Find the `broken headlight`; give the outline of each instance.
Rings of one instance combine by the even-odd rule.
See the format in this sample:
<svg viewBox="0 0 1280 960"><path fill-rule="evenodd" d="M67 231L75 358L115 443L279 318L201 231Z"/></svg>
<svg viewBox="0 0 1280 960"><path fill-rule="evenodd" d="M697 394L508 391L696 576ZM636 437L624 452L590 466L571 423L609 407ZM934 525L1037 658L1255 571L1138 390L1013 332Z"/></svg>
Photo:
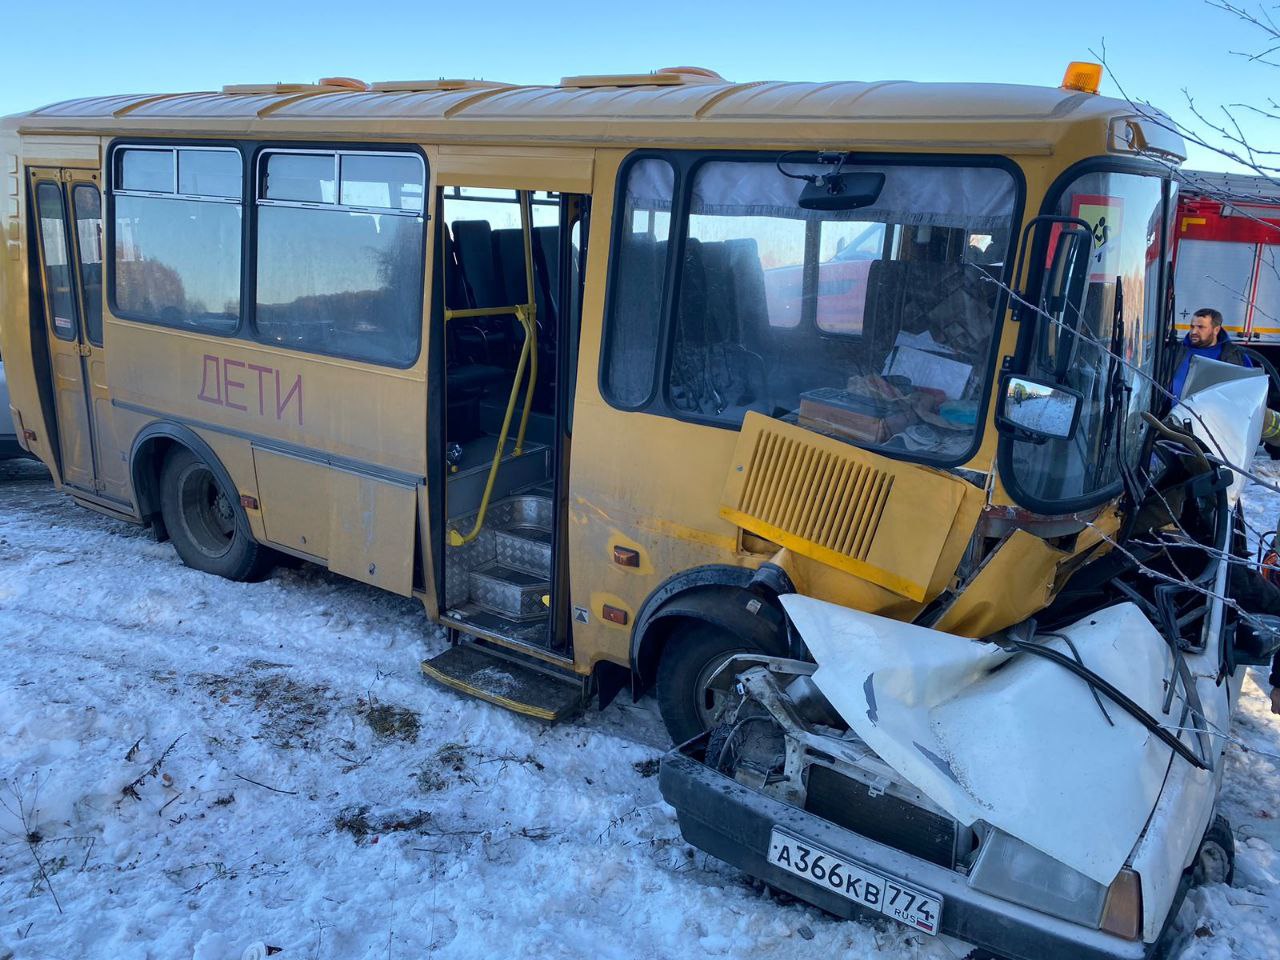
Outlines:
<svg viewBox="0 0 1280 960"><path fill-rule="evenodd" d="M968 881L973 888L1004 900L1019 904L1059 918L1096 929L1100 926L1108 888L1008 834L992 828L982 844Z"/></svg>

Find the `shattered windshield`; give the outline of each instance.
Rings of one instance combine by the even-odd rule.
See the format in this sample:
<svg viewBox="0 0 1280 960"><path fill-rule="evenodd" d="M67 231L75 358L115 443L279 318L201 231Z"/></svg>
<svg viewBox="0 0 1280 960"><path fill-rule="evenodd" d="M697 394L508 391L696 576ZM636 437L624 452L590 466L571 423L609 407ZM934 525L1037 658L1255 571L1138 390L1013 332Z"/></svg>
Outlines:
<svg viewBox="0 0 1280 960"><path fill-rule="evenodd" d="M628 170L602 380L608 398L617 405L736 427L751 409L863 446L933 461L960 463L974 446L987 379L997 298L1018 191L1012 176L1000 167L846 164L844 170L883 172L886 184L872 204L852 210L808 210L797 204L804 183L789 174L830 172L817 164L788 164L784 174L773 159L689 162L677 157L637 161Z"/></svg>

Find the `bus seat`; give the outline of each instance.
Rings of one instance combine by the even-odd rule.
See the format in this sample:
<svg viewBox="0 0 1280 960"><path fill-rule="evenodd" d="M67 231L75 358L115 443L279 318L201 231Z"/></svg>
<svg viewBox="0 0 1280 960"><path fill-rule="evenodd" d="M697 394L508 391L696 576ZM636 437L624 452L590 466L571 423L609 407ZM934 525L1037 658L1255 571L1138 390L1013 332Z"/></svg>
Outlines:
<svg viewBox="0 0 1280 960"><path fill-rule="evenodd" d="M534 294L539 332L539 342L550 345L556 328L557 318L553 291L558 281L558 273L546 262L545 247L549 242L554 251L558 227L540 227L533 230L531 253L534 267ZM519 227L493 231L495 250L503 278L507 303L524 302L528 292L525 283L523 233Z"/></svg>
<svg viewBox="0 0 1280 960"><path fill-rule="evenodd" d="M543 325L544 330L553 338L557 327L557 322L559 317L560 279L559 266L559 226L544 226L533 228L535 269L538 277L538 289L540 296L538 301L539 315L547 318Z"/></svg>
<svg viewBox="0 0 1280 960"><path fill-rule="evenodd" d="M504 305L505 299L501 276L497 268L491 227L488 221L460 221L452 224L457 259L474 307L492 307Z"/></svg>

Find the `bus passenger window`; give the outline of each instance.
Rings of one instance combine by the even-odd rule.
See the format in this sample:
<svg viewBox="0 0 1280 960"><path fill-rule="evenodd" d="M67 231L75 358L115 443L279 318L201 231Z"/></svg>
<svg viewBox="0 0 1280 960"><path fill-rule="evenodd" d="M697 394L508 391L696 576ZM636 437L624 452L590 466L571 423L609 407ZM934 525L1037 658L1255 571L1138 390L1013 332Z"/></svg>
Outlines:
<svg viewBox="0 0 1280 960"><path fill-rule="evenodd" d="M115 151L112 299L114 312L121 317L224 334L233 332L240 322L242 215L239 184L242 168L239 151L224 149L184 149L122 148Z"/></svg>
<svg viewBox="0 0 1280 960"><path fill-rule="evenodd" d="M711 160L705 156L671 154L684 169L673 205L671 165L659 160L641 160L627 172L601 375L606 397L615 405L735 428L749 409L863 446L935 462L963 462L976 442L981 405L989 380L996 302L1018 193L1011 175L993 166L864 165L856 168L885 175L882 193L867 205L848 210L811 209L798 204L805 177L832 172L821 164L770 160ZM666 382L654 387L660 352L667 357ZM664 323L670 350L657 349ZM668 231L679 252L668 257ZM681 211L677 223L667 227L673 209Z"/></svg>
<svg viewBox="0 0 1280 960"><path fill-rule="evenodd" d="M415 154L315 153L270 152L262 158L257 205L257 239L255 327L259 339L304 350L393 365L407 366L418 356L422 314L425 166Z"/></svg>
<svg viewBox="0 0 1280 960"><path fill-rule="evenodd" d="M669 238L674 181L673 168L664 160L644 159L630 166L619 236L618 268L613 281L602 386L612 402L621 407L636 407L648 400L654 388L663 296L663 283Z"/></svg>

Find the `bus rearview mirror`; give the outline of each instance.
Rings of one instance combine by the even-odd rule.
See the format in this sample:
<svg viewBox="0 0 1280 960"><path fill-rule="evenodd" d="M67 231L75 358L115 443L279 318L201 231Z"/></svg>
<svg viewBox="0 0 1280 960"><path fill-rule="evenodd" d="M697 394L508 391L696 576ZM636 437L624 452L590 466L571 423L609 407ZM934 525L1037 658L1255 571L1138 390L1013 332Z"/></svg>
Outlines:
<svg viewBox="0 0 1280 960"><path fill-rule="evenodd" d="M803 189L797 203L802 209L824 211L842 211L858 209L871 205L878 199L885 183L885 174L880 172L863 171L826 174L810 180Z"/></svg>

